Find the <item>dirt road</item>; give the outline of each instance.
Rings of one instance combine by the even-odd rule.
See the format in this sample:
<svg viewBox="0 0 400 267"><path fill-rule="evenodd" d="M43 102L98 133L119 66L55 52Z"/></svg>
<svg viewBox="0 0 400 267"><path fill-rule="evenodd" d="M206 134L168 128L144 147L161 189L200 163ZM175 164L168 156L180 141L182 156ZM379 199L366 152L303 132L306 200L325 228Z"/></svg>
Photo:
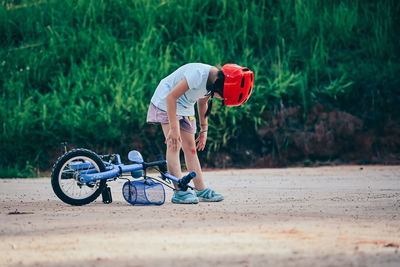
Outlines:
<svg viewBox="0 0 400 267"><path fill-rule="evenodd" d="M201 203L197 205L174 205L169 200L173 192L167 189L167 202L161 206L132 206L124 201L121 192L123 181L111 183L114 202L107 205L100 201L81 207L70 206L59 201L52 191L49 179L24 179L0 180L1 211L0 218L0 266L230 266L400 266L400 166L347 166L343 167L237 170L205 172L206 184L225 195L225 201L218 203Z"/></svg>

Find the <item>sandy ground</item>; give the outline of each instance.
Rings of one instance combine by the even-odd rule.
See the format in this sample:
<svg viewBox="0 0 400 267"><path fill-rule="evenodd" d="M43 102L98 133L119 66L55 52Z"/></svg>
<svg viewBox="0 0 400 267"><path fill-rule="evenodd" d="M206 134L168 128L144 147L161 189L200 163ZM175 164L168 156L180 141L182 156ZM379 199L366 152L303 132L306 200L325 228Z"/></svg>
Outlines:
<svg viewBox="0 0 400 267"><path fill-rule="evenodd" d="M216 171L204 173L207 185L224 194L226 199L219 203L201 203L197 205L177 205L170 202L172 192L167 189L167 202L161 206L132 206L124 201L121 192L123 181L110 183L113 193L113 203L107 205L102 203L100 198L94 203L81 207L70 206L57 199L52 190L49 178L0 180L1 211L0 218L0 266L250 266L400 266L400 166L346 166L336 167L241 170ZM10 214L17 210L21 214Z"/></svg>

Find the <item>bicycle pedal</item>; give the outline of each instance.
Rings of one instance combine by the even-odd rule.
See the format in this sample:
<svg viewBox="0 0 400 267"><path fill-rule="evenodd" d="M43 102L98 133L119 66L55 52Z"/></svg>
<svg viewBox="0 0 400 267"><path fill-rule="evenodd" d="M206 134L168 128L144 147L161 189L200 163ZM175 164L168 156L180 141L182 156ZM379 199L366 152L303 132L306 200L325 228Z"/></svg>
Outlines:
<svg viewBox="0 0 400 267"><path fill-rule="evenodd" d="M102 199L104 204L108 204L112 203L112 199L111 188L107 186L106 185L106 189L105 187L102 193Z"/></svg>

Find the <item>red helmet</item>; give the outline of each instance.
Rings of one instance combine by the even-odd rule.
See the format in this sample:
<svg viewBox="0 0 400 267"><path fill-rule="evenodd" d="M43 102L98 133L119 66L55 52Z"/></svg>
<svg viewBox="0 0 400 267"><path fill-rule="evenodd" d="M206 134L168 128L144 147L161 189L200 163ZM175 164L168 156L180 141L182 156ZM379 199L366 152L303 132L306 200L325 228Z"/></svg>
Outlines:
<svg viewBox="0 0 400 267"><path fill-rule="evenodd" d="M236 64L226 64L222 67L222 71L225 76L225 80L224 84L223 93L224 102L226 106L235 106L240 105L246 101L251 95L254 83L254 73L249 69L245 67L240 66Z"/></svg>

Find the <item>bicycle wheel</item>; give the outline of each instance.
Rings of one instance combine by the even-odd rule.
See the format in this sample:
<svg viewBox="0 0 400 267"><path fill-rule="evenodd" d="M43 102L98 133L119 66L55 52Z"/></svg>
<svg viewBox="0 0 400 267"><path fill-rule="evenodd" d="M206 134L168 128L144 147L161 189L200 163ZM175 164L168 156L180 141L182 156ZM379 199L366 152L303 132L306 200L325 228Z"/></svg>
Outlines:
<svg viewBox="0 0 400 267"><path fill-rule="evenodd" d="M99 180L84 184L79 181L79 176L82 174L104 172L105 168L104 164L97 154L87 149L74 149L60 157L53 167L51 178L51 182L54 193L65 203L78 206L87 204L95 200L103 191L106 185L106 180Z"/></svg>

